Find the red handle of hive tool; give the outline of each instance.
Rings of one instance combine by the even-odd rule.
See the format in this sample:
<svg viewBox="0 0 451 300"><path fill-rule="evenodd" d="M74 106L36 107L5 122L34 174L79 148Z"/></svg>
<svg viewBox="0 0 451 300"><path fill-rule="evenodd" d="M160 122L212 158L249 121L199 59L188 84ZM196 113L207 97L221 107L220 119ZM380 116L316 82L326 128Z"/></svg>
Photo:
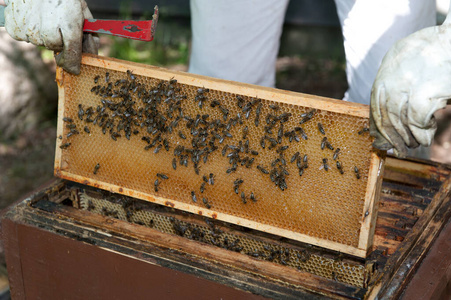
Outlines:
<svg viewBox="0 0 451 300"><path fill-rule="evenodd" d="M123 37L131 39L146 41L151 41L153 40L159 14L157 5L155 6L153 15L151 20L142 21L124 20L112 20L90 19L85 19L84 22L83 31L86 32L106 34Z"/></svg>

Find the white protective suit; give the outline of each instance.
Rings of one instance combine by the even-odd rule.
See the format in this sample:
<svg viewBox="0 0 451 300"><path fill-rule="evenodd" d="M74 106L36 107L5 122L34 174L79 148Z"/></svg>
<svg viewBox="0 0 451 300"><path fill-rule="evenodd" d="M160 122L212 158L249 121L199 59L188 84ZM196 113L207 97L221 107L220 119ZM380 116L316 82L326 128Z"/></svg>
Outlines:
<svg viewBox="0 0 451 300"><path fill-rule="evenodd" d="M272 87L275 85L275 66L281 33L288 0L191 0L191 14L193 37L189 72L225 79ZM344 97L348 101L369 104L371 90L377 71L384 56L392 45L398 40L414 32L426 27L435 25L436 15L435 1L431 0L335 0L343 34L347 65L346 69L349 88Z"/></svg>

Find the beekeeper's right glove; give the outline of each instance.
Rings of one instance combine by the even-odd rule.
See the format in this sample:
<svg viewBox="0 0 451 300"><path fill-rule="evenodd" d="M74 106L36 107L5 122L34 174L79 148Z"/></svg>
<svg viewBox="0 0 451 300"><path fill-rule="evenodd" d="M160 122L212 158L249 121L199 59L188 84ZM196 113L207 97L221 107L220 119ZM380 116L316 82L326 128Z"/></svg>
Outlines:
<svg viewBox="0 0 451 300"><path fill-rule="evenodd" d="M40 46L45 46L47 49L59 52L55 57L57 65L61 66L65 70L74 74L79 74L80 70L80 65L82 52L97 53L98 45L98 38L89 34L83 35L83 27L84 19L92 18L92 15L87 6L85 0L5 0L6 5L5 12L5 27L7 31L14 39L31 43Z"/></svg>

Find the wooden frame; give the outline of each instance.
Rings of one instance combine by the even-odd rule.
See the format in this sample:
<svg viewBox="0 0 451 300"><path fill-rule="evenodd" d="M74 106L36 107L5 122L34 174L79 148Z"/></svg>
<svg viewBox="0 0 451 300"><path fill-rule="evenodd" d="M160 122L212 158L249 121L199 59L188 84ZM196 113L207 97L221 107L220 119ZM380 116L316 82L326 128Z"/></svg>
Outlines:
<svg viewBox="0 0 451 300"><path fill-rule="evenodd" d="M328 240L318 238L268 225L258 223L248 219L227 214L204 208L200 210L199 207L171 199L167 199L109 183L100 181L93 178L88 178L71 173L64 160L63 152L60 148L63 140L57 139L55 163L55 176L130 196L187 211L252 228L319 246L364 258L372 245L377 213L377 204L384 164L384 160L380 152L373 150L371 158L366 193L360 222L359 239L358 247L351 246ZM302 99L302 105L314 108L363 118L367 118L369 114L369 107L364 105L291 92L216 79L187 73L166 70L161 68L90 55L84 55L82 60L83 64L124 72L130 69L137 75L149 76L166 80L176 75L178 82L194 86L210 88L222 91L244 95L291 104L298 104ZM65 74L62 69L58 69L56 79L59 90L58 127L57 136L62 135L64 125L62 120L65 108Z"/></svg>

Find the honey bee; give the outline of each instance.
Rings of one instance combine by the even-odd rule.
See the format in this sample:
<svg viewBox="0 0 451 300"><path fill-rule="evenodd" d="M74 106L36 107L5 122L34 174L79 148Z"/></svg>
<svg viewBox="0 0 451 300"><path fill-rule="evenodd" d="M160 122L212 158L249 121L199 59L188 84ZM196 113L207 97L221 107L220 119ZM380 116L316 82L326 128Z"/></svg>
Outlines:
<svg viewBox="0 0 451 300"><path fill-rule="evenodd" d="M154 183L154 189L156 193L157 191L158 193L159 189L158 186L159 188L159 183L160 183L158 179L156 179Z"/></svg>
<svg viewBox="0 0 451 300"><path fill-rule="evenodd" d="M253 202L257 202L257 198L256 200L254 193L252 192L251 191L250 198Z"/></svg>
<svg viewBox="0 0 451 300"><path fill-rule="evenodd" d="M269 174L269 170L268 172L263 166L259 165L257 167L258 171L259 170L264 174Z"/></svg>
<svg viewBox="0 0 451 300"><path fill-rule="evenodd" d="M296 160L297 160L300 155L299 151L298 153L297 151L292 157L290 161L292 163Z"/></svg>
<svg viewBox="0 0 451 300"><path fill-rule="evenodd" d="M360 171L359 170L355 165L354 170L355 174L357 179L360 179Z"/></svg>
<svg viewBox="0 0 451 300"><path fill-rule="evenodd" d="M244 204L248 203L247 202L246 197L244 191L242 191L241 194L241 198Z"/></svg>
<svg viewBox="0 0 451 300"><path fill-rule="evenodd" d="M214 185L214 175L215 174L211 173L209 175L209 183L210 185Z"/></svg>
<svg viewBox="0 0 451 300"><path fill-rule="evenodd" d="M326 134L322 124L320 123L318 123L318 130L319 130L321 134L325 135Z"/></svg>
<svg viewBox="0 0 451 300"><path fill-rule="evenodd" d="M67 149L71 144L72 143L65 143L59 146L61 147L59 148L63 149Z"/></svg>
<svg viewBox="0 0 451 300"><path fill-rule="evenodd" d="M334 154L333 155L333 159L336 160L338 159L340 152L340 148L336 148Z"/></svg>
<svg viewBox="0 0 451 300"><path fill-rule="evenodd" d="M100 167L100 165L101 164L97 163L94 168L93 174L96 175Z"/></svg>
<svg viewBox="0 0 451 300"><path fill-rule="evenodd" d="M323 158L323 164L325 171L328 171L329 170L328 159L327 158Z"/></svg>
<svg viewBox="0 0 451 300"><path fill-rule="evenodd" d="M369 132L369 128L365 127L357 133L360 135L361 135L366 132Z"/></svg>
<svg viewBox="0 0 451 300"><path fill-rule="evenodd" d="M84 111L81 104L79 104L78 107L79 108L78 112L78 116L80 120L83 120L84 112Z"/></svg>
<svg viewBox="0 0 451 300"><path fill-rule="evenodd" d="M197 199L194 191L191 191L192 201L196 203L197 201Z"/></svg>
<svg viewBox="0 0 451 300"><path fill-rule="evenodd" d="M160 179L167 180L168 178L168 176L162 173L157 173L157 175L156 173L157 177L162 178Z"/></svg>

